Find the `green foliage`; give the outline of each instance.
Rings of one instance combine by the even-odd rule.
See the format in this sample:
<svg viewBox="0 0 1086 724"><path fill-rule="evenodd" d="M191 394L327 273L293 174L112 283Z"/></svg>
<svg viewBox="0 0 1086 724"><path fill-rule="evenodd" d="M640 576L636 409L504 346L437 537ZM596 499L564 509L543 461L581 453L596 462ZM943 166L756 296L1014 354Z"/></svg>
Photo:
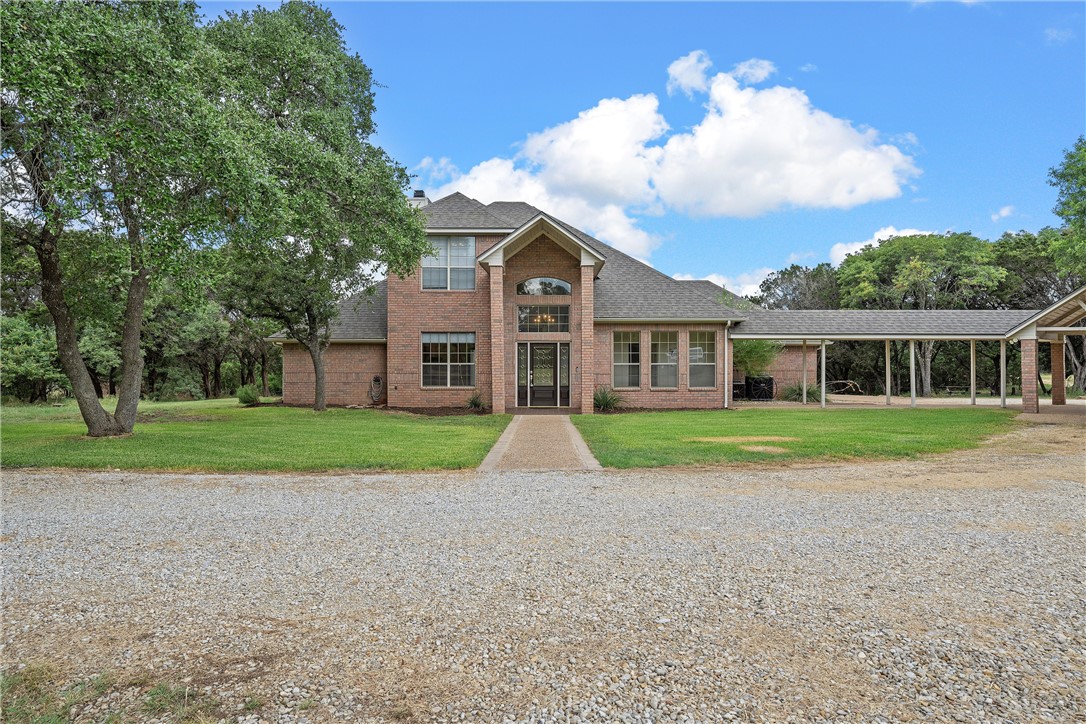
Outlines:
<svg viewBox="0 0 1086 724"><path fill-rule="evenodd" d="M260 389L255 385L249 384L240 386L237 391L238 400L243 405L249 407L258 405L260 401Z"/></svg>
<svg viewBox="0 0 1086 724"><path fill-rule="evenodd" d="M476 389L468 399L467 406L469 409L481 412L485 410L485 405L483 401L481 393Z"/></svg>
<svg viewBox="0 0 1086 724"><path fill-rule="evenodd" d="M1053 210L1056 215L1062 218L1080 240L1086 237L1086 136L1079 136L1072 148L1065 151L1063 161L1049 171L1049 184L1058 189L1059 193L1056 206ZM1086 250L1080 249L1081 256L1086 258Z"/></svg>
<svg viewBox="0 0 1086 724"><path fill-rule="evenodd" d="M512 418L507 415L470 415L431 417L366 410L331 409L317 416L310 410L279 406L241 407L232 399L191 402L143 403L140 416L152 424L142 424L140 435L86 440L76 407L70 403L60 408L41 406L5 406L0 434L0 463L5 467L71 467L85 469L246 471L395 470L476 469Z"/></svg>
<svg viewBox="0 0 1086 724"><path fill-rule="evenodd" d="M29 402L43 400L51 390L64 387L68 382L57 361L57 353L55 341L49 328L32 324L28 312L13 316L0 313L0 384L5 392L15 395L18 399Z"/></svg>
<svg viewBox="0 0 1086 724"><path fill-rule="evenodd" d="M855 409L834 410L781 407L730 412L721 410L711 411L651 412L607 416L579 415L571 418L598 460L606 467L627 468L684 465L714 465L746 462L910 458L978 446L984 439L1009 429L1015 424L1013 411L988 408ZM749 451L750 437L762 436L778 438L769 444L784 452ZM728 437L745 438L730 443Z"/></svg>
<svg viewBox="0 0 1086 724"><path fill-rule="evenodd" d="M753 303L768 309L834 309L840 307L840 292L837 281L836 271L828 262L811 267L804 267L794 264L783 270L771 273L760 285L760 294L750 298Z"/></svg>
<svg viewBox="0 0 1086 724"><path fill-rule="evenodd" d="M31 665L24 669L0 674L0 718L9 722L32 722L36 724L47 724L69 722L71 709L99 698L107 692L113 684L112 677L101 675L67 685L53 669L42 665Z"/></svg>
<svg viewBox="0 0 1086 724"><path fill-rule="evenodd" d="M765 371L776 359L783 347L780 343L768 340L733 340L733 360L735 367L749 377L761 376Z"/></svg>
<svg viewBox="0 0 1086 724"><path fill-rule="evenodd" d="M620 394L613 389L605 386L598 386L593 393L593 404L595 409L601 412L612 412L618 409L622 403L622 398Z"/></svg>
<svg viewBox="0 0 1086 724"><path fill-rule="evenodd" d="M792 402L802 402L803 398L803 388L802 383L795 383L784 387L781 391L780 396L781 400ZM811 392L810 387L807 392Z"/></svg>

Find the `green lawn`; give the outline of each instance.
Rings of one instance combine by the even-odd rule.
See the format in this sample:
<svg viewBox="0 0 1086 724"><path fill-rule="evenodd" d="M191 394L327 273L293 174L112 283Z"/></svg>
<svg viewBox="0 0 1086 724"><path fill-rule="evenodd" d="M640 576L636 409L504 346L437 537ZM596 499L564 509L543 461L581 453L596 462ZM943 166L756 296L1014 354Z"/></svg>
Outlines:
<svg viewBox="0 0 1086 724"><path fill-rule="evenodd" d="M8 468L21 466L218 471L416 470L474 468L481 462L511 418L505 415L433 417L368 410L331 409L319 414L307 409L272 406L244 408L233 399L192 402L142 403L134 435L122 438L88 439L76 406L70 402L62 407L11 405L0 409L0 464Z"/></svg>
<svg viewBox="0 0 1086 724"><path fill-rule="evenodd" d="M633 413L572 417L574 423L601 464L617 468L652 467L675 465L708 465L737 462L900 458L974 447L982 440L1013 427L1015 413L999 409L961 408L911 409L846 409L748 408L737 411L690 411Z"/></svg>

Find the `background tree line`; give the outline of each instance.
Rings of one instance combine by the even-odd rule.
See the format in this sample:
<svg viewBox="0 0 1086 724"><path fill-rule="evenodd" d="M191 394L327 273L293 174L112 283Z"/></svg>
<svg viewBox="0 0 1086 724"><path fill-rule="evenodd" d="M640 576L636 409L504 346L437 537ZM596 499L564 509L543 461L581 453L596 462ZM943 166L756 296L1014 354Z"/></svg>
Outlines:
<svg viewBox="0 0 1086 724"><path fill-rule="evenodd" d="M374 84L368 67L345 47L341 27L327 10L308 2L290 1L275 9L230 13L205 24L192 0L153 2L0 3L0 42L6 50L0 72L0 189L2 196L4 391L34 400L57 385L74 395L91 437L131 433L142 396L216 396L243 382L273 383L278 359L263 337L280 328L309 351L316 374L315 409L324 409L323 353L340 299L372 289L377 276L410 273L429 249L420 215L406 200L408 173L373 144ZM101 404L105 393L116 393L115 406Z"/></svg>

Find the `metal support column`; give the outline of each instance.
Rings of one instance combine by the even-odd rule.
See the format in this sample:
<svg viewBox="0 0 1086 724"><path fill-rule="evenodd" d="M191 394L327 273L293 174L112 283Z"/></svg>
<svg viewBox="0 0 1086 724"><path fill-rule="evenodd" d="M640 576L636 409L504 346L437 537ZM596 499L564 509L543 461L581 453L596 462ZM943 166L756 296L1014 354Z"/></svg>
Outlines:
<svg viewBox="0 0 1086 724"><path fill-rule="evenodd" d="M910 406L914 408L916 407L916 379L915 346L915 340L909 340L910 358L910 395L911 399Z"/></svg>
<svg viewBox="0 0 1086 724"><path fill-rule="evenodd" d="M807 352L807 344L805 339L802 342L802 404L806 405L807 403L808 377Z"/></svg>
<svg viewBox="0 0 1086 724"><path fill-rule="evenodd" d="M824 339L820 341L821 363L821 407L826 408L826 343Z"/></svg>
<svg viewBox="0 0 1086 724"><path fill-rule="evenodd" d="M884 343L885 359L885 399L887 407L891 405L891 393L892 389L891 374L891 343L888 338Z"/></svg>
<svg viewBox="0 0 1086 724"><path fill-rule="evenodd" d="M970 405L976 405L976 340L970 340Z"/></svg>
<svg viewBox="0 0 1086 724"><path fill-rule="evenodd" d="M1001 408L1007 408L1007 393L1006 389L1007 379L1007 345L1006 340L1000 340L1000 404Z"/></svg>

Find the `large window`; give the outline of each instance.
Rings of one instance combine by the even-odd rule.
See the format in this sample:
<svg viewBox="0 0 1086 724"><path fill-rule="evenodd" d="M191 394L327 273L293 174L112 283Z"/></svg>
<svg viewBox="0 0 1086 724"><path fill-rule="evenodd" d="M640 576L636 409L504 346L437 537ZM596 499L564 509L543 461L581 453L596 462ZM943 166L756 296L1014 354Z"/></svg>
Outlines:
<svg viewBox="0 0 1086 724"><path fill-rule="evenodd" d="M516 295L523 295L540 296L543 295L571 295L571 285L567 282L554 278L539 277L519 282L516 287Z"/></svg>
<svg viewBox="0 0 1086 724"><path fill-rule="evenodd" d="M424 387L475 387L475 333L422 333L422 383Z"/></svg>
<svg viewBox="0 0 1086 724"><path fill-rule="evenodd" d="M678 384L678 332L651 332L651 353L650 386L654 388L676 388Z"/></svg>
<svg viewBox="0 0 1086 724"><path fill-rule="evenodd" d="M518 332L569 332L569 305L531 305L518 307Z"/></svg>
<svg viewBox="0 0 1086 724"><path fill-rule="evenodd" d="M422 259L422 277L423 289L432 290L473 290L475 286L475 236L431 236L427 238L435 249L435 254Z"/></svg>
<svg viewBox="0 0 1086 724"><path fill-rule="evenodd" d="M712 331L691 331L689 335L689 388L710 388L716 386L716 333Z"/></svg>
<svg viewBox="0 0 1086 724"><path fill-rule="evenodd" d="M614 332L613 343L613 388L636 388L640 386L640 349L639 332Z"/></svg>

